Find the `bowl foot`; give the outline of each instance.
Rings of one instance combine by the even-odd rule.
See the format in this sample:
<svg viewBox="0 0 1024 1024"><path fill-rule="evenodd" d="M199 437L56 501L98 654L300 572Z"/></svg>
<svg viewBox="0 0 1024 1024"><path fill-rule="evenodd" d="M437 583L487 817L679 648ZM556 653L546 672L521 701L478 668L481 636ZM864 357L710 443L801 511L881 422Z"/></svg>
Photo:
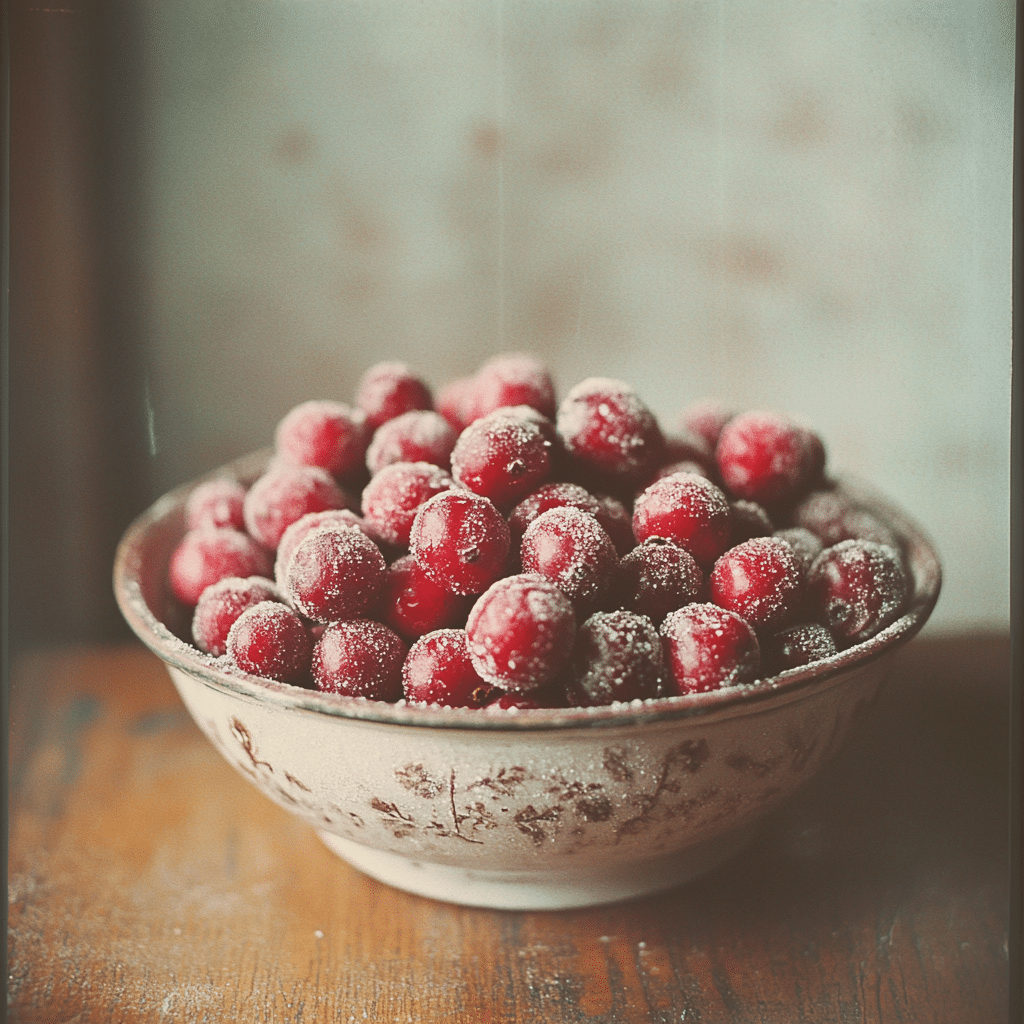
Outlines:
<svg viewBox="0 0 1024 1024"><path fill-rule="evenodd" d="M670 855L619 865L579 866L561 870L489 870L459 867L416 860L362 846L325 831L317 832L325 845L363 873L394 887L441 901L470 906L509 910L554 910L586 907L618 902L672 888L709 871L739 851L752 838L757 826L749 826Z"/></svg>

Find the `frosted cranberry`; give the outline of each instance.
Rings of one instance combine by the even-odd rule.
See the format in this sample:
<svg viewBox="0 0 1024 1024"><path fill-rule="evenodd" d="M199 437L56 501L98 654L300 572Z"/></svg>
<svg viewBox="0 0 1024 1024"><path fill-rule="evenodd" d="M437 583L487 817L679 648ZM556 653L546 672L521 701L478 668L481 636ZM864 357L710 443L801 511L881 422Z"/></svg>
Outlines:
<svg viewBox="0 0 1024 1024"><path fill-rule="evenodd" d="M321 623L358 617L374 608L380 596L387 570L386 563L378 547L358 528L346 526L321 526L306 534L295 547L284 568L283 588L290 601L310 619Z"/></svg>
<svg viewBox="0 0 1024 1024"><path fill-rule="evenodd" d="M468 651L466 632L461 629L442 629L424 635L412 645L404 662L402 677L405 698L411 702L437 704L452 707L481 707L488 703L495 691L494 687L482 680L474 667Z"/></svg>
<svg viewBox="0 0 1024 1024"><path fill-rule="evenodd" d="M715 563L710 579L713 603L739 614L755 629L775 628L797 613L804 597L805 576L801 563L790 545L776 537L759 537L744 542L725 552Z"/></svg>
<svg viewBox="0 0 1024 1024"><path fill-rule="evenodd" d="M731 538L732 520L729 504L723 492L707 479L696 474L680 473L656 481L636 499L633 515L633 532L639 543L653 536L665 537L687 550L700 565L709 565L728 548Z"/></svg>
<svg viewBox="0 0 1024 1024"><path fill-rule="evenodd" d="M408 545L410 530L418 510L427 500L453 487L455 483L449 473L429 462L393 463L376 474L365 487L362 494L362 512L368 527L390 543L404 547Z"/></svg>
<svg viewBox="0 0 1024 1024"><path fill-rule="evenodd" d="M659 625L667 614L697 599L703 582L703 573L691 555L678 545L659 537L652 537L636 547L620 560L614 579L613 593L617 602L636 613L646 616Z"/></svg>
<svg viewBox="0 0 1024 1024"><path fill-rule="evenodd" d="M222 527L227 526L244 531L243 505L246 492L244 486L237 481L225 478L217 478L198 484L191 492L187 498L184 511L186 528L190 530L209 525Z"/></svg>
<svg viewBox="0 0 1024 1024"><path fill-rule="evenodd" d="M274 583L265 577L254 576L246 578L226 577L207 587L202 593L194 610L192 622L192 634L195 644L201 650L219 657L226 652L227 635L234 622L242 612L262 602L271 601L284 602L284 596Z"/></svg>
<svg viewBox="0 0 1024 1024"><path fill-rule="evenodd" d="M497 355L484 364L472 379L464 395L463 416L467 424L502 407L525 405L534 408L548 418L554 418L556 406L554 385L550 373L542 362L534 356L522 352Z"/></svg>
<svg viewBox="0 0 1024 1024"><path fill-rule="evenodd" d="M565 593L578 611L589 611L597 607L609 589L618 560L612 542L594 515L571 506L551 508L542 514L529 525L522 539L520 550L521 565L524 573L536 573L548 579Z"/></svg>
<svg viewBox="0 0 1024 1024"><path fill-rule="evenodd" d="M447 591L429 577L416 562L412 555L404 555L389 566L380 597L378 618L406 640L413 640L435 630L459 626L464 623L469 610L470 599Z"/></svg>
<svg viewBox="0 0 1024 1024"><path fill-rule="evenodd" d="M434 408L457 432L461 432L469 422L466 416L467 399L473 384L473 379L470 375L451 380L440 388L435 398Z"/></svg>
<svg viewBox="0 0 1024 1024"><path fill-rule="evenodd" d="M408 412L385 422L376 431L366 453L366 466L371 474L375 474L388 465L399 462L427 462L446 469L450 466L451 454L458 436L454 428L438 413L428 410Z"/></svg>
<svg viewBox="0 0 1024 1024"><path fill-rule="evenodd" d="M754 682L760 670L760 651L755 631L740 615L712 604L690 604L669 614L660 627L664 655L674 683L675 692L681 695Z"/></svg>
<svg viewBox="0 0 1024 1024"><path fill-rule="evenodd" d="M356 393L355 404L365 415L367 427L371 433L383 423L409 411L433 409L433 402L429 387L402 362L383 361L376 364L368 369L360 380Z"/></svg>
<svg viewBox="0 0 1024 1024"><path fill-rule="evenodd" d="M536 424L517 416L509 415L500 410L473 422L460 435L451 454L452 475L459 483L503 508L513 505L550 478L552 472L551 443Z"/></svg>
<svg viewBox="0 0 1024 1024"><path fill-rule="evenodd" d="M570 704L581 706L599 706L613 703L656 698L662 694L664 682L664 664L659 634L649 618L627 610L595 613L580 626L575 639L571 661L572 677L566 691Z"/></svg>
<svg viewBox="0 0 1024 1024"><path fill-rule="evenodd" d="M313 649L312 673L315 684L320 691L389 702L394 702L402 696L402 668L408 649L400 637L383 624L368 619L356 619L329 624Z"/></svg>
<svg viewBox="0 0 1024 1024"><path fill-rule="evenodd" d="M739 499L730 502L731 534L731 544L735 545L754 538L771 535L774 531L774 527L770 518L764 508L754 502Z"/></svg>
<svg viewBox="0 0 1024 1024"><path fill-rule="evenodd" d="M773 532L773 536L784 541L790 545L797 557L805 576L809 570L810 566L823 549L822 541L812 532L802 527L790 527Z"/></svg>
<svg viewBox="0 0 1024 1024"><path fill-rule="evenodd" d="M819 537L825 546L831 546L844 540L857 539L868 540L898 548L899 542L895 533L872 513L856 504L841 492L834 490L820 490L809 495L794 508L792 518L796 525L809 530Z"/></svg>
<svg viewBox="0 0 1024 1024"><path fill-rule="evenodd" d="M597 494L596 496L599 506L596 517L611 539L620 557L632 550L636 543L632 527L632 513L623 502L611 495Z"/></svg>
<svg viewBox="0 0 1024 1024"><path fill-rule="evenodd" d="M340 402L324 400L312 400L296 406L279 422L275 434L276 451L287 460L303 465L318 466L337 478L345 478L361 470L365 456L369 435L362 413Z"/></svg>
<svg viewBox="0 0 1024 1024"><path fill-rule="evenodd" d="M409 536L410 550L417 562L435 582L455 594L467 595L480 594L504 573L509 553L510 536L507 524L491 501L470 491L448 490L435 495L422 505L416 514Z"/></svg>
<svg viewBox="0 0 1024 1024"><path fill-rule="evenodd" d="M206 526L187 532L172 553L169 563L169 581L173 594L186 605L195 606L206 587L226 577L269 576L271 571L271 555L247 534L230 527Z"/></svg>
<svg viewBox="0 0 1024 1024"><path fill-rule="evenodd" d="M560 507L573 507L596 516L600 509L599 501L581 486L567 482L554 482L543 485L521 501L510 513L508 519L513 547L517 549L528 526L539 516L550 509Z"/></svg>
<svg viewBox="0 0 1024 1024"><path fill-rule="evenodd" d="M321 512L308 513L290 525L282 535L277 548L274 566L274 577L279 587L283 587L286 567L292 553L302 539L309 533L322 526L356 527L366 532L365 525L358 515L348 509L329 509Z"/></svg>
<svg viewBox="0 0 1024 1024"><path fill-rule="evenodd" d="M720 476L727 490L734 496L770 506L795 500L814 486L824 465L824 449L819 439L807 428L777 412L751 411L736 416L723 427L716 450L716 459Z"/></svg>
<svg viewBox="0 0 1024 1024"><path fill-rule="evenodd" d="M247 492L243 508L246 527L252 537L268 549L275 550L286 528L308 513L346 507L350 499L338 486L327 471L319 467L278 462L271 466L252 486Z"/></svg>
<svg viewBox="0 0 1024 1024"><path fill-rule="evenodd" d="M592 377L584 380L571 389L559 407L557 418L557 429L570 456L587 472L599 478L611 478L614 486L633 485L649 477L662 461L664 441L660 428L654 416L632 387L618 380Z"/></svg>
<svg viewBox="0 0 1024 1024"><path fill-rule="evenodd" d="M830 629L838 644L846 646L864 641L877 633L898 618L909 596L909 583L899 552L891 547L864 540L846 540L824 550L811 566L808 577L811 602L818 619Z"/></svg>
<svg viewBox="0 0 1024 1024"><path fill-rule="evenodd" d="M774 674L825 659L837 653L835 641L828 629L823 625L815 623L803 623L767 635L761 639L762 661L766 672Z"/></svg>
<svg viewBox="0 0 1024 1024"><path fill-rule="evenodd" d="M697 462L683 459L679 461L671 462L660 467L653 476L639 490L641 491L657 480L680 472L693 473L710 479L711 475L705 466Z"/></svg>
<svg viewBox="0 0 1024 1024"><path fill-rule="evenodd" d="M227 653L232 662L245 672L281 682L294 683L308 677L313 644L310 634L298 615L285 605L274 601L265 601L242 612L232 625L227 636Z"/></svg>
<svg viewBox="0 0 1024 1024"><path fill-rule="evenodd" d="M576 619L571 602L559 588L541 576L522 574L501 579L488 588L478 599L471 610L466 627L471 658L479 674L490 683L516 693L536 690L553 681L568 663L576 630Z"/></svg>
<svg viewBox="0 0 1024 1024"><path fill-rule="evenodd" d="M701 399L690 404L683 411L680 418L681 427L700 438L712 453L716 448L722 429L735 416L735 410L725 403L714 399Z"/></svg>

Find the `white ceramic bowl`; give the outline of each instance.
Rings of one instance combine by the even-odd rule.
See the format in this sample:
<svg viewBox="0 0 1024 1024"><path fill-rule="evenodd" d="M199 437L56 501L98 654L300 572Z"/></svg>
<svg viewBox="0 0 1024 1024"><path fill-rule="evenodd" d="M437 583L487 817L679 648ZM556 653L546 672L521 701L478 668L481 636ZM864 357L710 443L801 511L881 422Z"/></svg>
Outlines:
<svg viewBox="0 0 1024 1024"><path fill-rule="evenodd" d="M924 624L938 597L941 575L937 556L917 526L883 499L846 483L843 488L899 534L914 578L913 596L905 615L867 642L813 666L788 671L754 685L624 707L549 709L495 715L466 709L395 705L322 694L245 675L183 642L190 625L167 588L167 559L184 532L183 505L196 480L161 498L128 529L117 552L113 584L121 610L136 634L165 662L182 699L198 725L225 758L271 799L313 826L329 847L364 872L396 887L455 903L510 909L554 909L612 902L674 886L710 869L741 848L768 813L803 785L842 744L856 718L873 699L893 656ZM249 483L259 475L269 456L261 451L217 472Z"/></svg>

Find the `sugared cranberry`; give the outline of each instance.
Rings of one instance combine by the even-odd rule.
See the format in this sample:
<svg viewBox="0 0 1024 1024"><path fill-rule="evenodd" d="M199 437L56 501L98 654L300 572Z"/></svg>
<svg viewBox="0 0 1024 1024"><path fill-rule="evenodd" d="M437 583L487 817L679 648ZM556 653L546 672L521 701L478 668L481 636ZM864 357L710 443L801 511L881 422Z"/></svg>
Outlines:
<svg viewBox="0 0 1024 1024"><path fill-rule="evenodd" d="M388 465L399 462L427 462L448 470L458 433L440 414L430 410L422 410L405 413L383 423L376 431L366 453L366 466L371 474L375 474Z"/></svg>
<svg viewBox="0 0 1024 1024"><path fill-rule="evenodd" d="M451 455L452 475L459 483L504 509L513 505L550 478L552 471L551 453L552 445L535 423L499 410L475 421L460 434Z"/></svg>
<svg viewBox="0 0 1024 1024"><path fill-rule="evenodd" d="M432 580L417 563L413 555L404 555L390 565L382 589L379 605L379 618L408 642L436 630L460 626L465 622L471 602L469 598L451 593Z"/></svg>
<svg viewBox="0 0 1024 1024"><path fill-rule="evenodd" d="M311 674L319 691L390 702L398 700L402 694L402 668L408 649L402 639L385 625L368 619L357 619L331 623L325 630L313 650Z"/></svg>
<svg viewBox="0 0 1024 1024"><path fill-rule="evenodd" d="M571 602L560 589L541 576L522 574L501 579L488 588L477 600L470 613L466 628L470 653L474 665L481 677L497 686L516 693L533 691L554 680L568 663L576 630L576 619Z"/></svg>
<svg viewBox="0 0 1024 1024"><path fill-rule="evenodd" d="M613 592L616 601L626 608L650 618L657 626L668 613L698 599L704 574L688 551L661 537L652 537L636 547L621 559L614 577Z"/></svg>
<svg viewBox="0 0 1024 1024"><path fill-rule="evenodd" d="M452 707L481 707L487 704L496 689L481 678L474 667L468 651L466 632L461 629L442 629L425 634L412 645L405 660L402 675L404 696L411 702L436 704Z"/></svg>
<svg viewBox="0 0 1024 1024"><path fill-rule="evenodd" d="M816 617L829 628L839 645L846 646L867 640L898 618L909 596L909 583L899 552L891 547L864 540L846 540L824 550L810 567L808 581L812 607L817 613Z"/></svg>
<svg viewBox="0 0 1024 1024"><path fill-rule="evenodd" d="M680 418L681 427L699 437L707 446L710 451L714 452L723 427L735 416L735 410L724 402L713 399L702 399L692 403L685 408Z"/></svg>
<svg viewBox="0 0 1024 1024"><path fill-rule="evenodd" d="M333 526L356 527L366 532L365 525L361 518L349 509L329 509L324 511L307 513L288 527L282 535L277 548L274 566L274 577L279 587L283 587L286 566L294 549L307 534L322 526Z"/></svg>
<svg viewBox="0 0 1024 1024"><path fill-rule="evenodd" d="M520 559L524 573L536 573L548 579L565 593L578 611L586 613L597 608L609 589L618 560L612 542L594 515L571 506L551 508L539 516L527 528L521 542Z"/></svg>
<svg viewBox="0 0 1024 1024"><path fill-rule="evenodd" d="M242 612L262 602L273 601L284 603L284 595L272 581L264 577L254 576L249 578L227 577L207 587L202 593L194 610L192 622L192 637L199 650L221 657L226 651L227 635L232 625Z"/></svg>
<svg viewBox="0 0 1024 1024"><path fill-rule="evenodd" d="M169 580L173 594L185 605L194 606L207 587L226 577L270 576L273 556L247 534L234 528L206 526L187 532L172 553L169 564Z"/></svg>
<svg viewBox="0 0 1024 1024"><path fill-rule="evenodd" d="M362 616L374 608L379 598L387 570L386 562L378 547L358 528L347 526L321 526L306 534L295 547L284 568L283 589L293 604L313 621L330 622Z"/></svg>
<svg viewBox="0 0 1024 1024"><path fill-rule="evenodd" d="M730 502L731 534L731 544L735 545L754 538L771 535L775 529L766 511L758 503L740 499Z"/></svg>
<svg viewBox="0 0 1024 1024"><path fill-rule="evenodd" d="M216 478L199 484L190 492L185 505L185 527L190 530L205 526L232 527L239 530L245 530L243 511L245 488L239 481L226 478Z"/></svg>
<svg viewBox="0 0 1024 1024"><path fill-rule="evenodd" d="M581 625L576 635L571 662L572 674L567 693L570 704L581 706L597 706L620 702L651 699L661 695L664 683L664 665L660 637L649 618L626 610L597 612Z"/></svg>
<svg viewBox="0 0 1024 1024"><path fill-rule="evenodd" d="M362 508L363 516L369 528L390 543L404 547L408 545L410 530L418 509L429 499L453 487L456 483L446 471L430 463L393 463L376 474L365 487L362 494Z"/></svg>
<svg viewBox="0 0 1024 1024"><path fill-rule="evenodd" d="M609 479L612 485L609 489L637 484L654 473L663 457L664 440L657 420L632 387L618 380L593 377L584 380L571 389L559 407L556 426L568 453L581 468L596 479Z"/></svg>
<svg viewBox="0 0 1024 1024"><path fill-rule="evenodd" d="M734 417L723 428L715 451L720 476L726 487L733 496L771 506L795 500L817 483L824 464L824 447L813 432L782 414L768 411L750 411Z"/></svg>
<svg viewBox="0 0 1024 1024"><path fill-rule="evenodd" d="M656 481L636 499L633 515L633 532L639 543L653 536L663 537L686 549L700 565L709 565L729 547L732 527L731 513L725 494L705 477L688 473L679 473Z"/></svg>
<svg viewBox="0 0 1024 1024"><path fill-rule="evenodd" d="M690 604L669 614L660 628L665 659L674 683L675 692L680 695L713 690L723 687L753 682L760 672L760 651L755 631L740 615L712 604Z"/></svg>
<svg viewBox="0 0 1024 1024"><path fill-rule="evenodd" d="M281 682L294 683L309 675L313 642L308 630L296 613L285 605L274 601L265 601L257 604L241 613L230 628L227 639L227 653L232 662L245 672Z"/></svg>
<svg viewBox="0 0 1024 1024"><path fill-rule="evenodd" d="M430 389L422 379L413 373L404 362L383 361L369 368L362 377L357 388L355 402L357 406L365 415L368 430L372 433L383 423L410 411L432 409L433 405Z"/></svg>
<svg viewBox="0 0 1024 1024"><path fill-rule="evenodd" d="M668 463L658 468L654 476L638 489L638 493L657 480L680 472L693 473L711 479L711 475L704 464L685 459Z"/></svg>
<svg viewBox="0 0 1024 1024"><path fill-rule="evenodd" d="M350 500L327 471L319 467L276 462L247 491L243 509L246 528L253 538L268 549L274 550L288 526L308 513L346 507Z"/></svg>
<svg viewBox="0 0 1024 1024"><path fill-rule="evenodd" d="M814 533L802 527L790 527L773 532L773 536L786 542L791 546L798 559L805 574L809 571L811 565L815 559L821 552L824 546L822 542Z"/></svg>
<svg viewBox="0 0 1024 1024"><path fill-rule="evenodd" d="M775 537L759 537L744 542L725 552L716 562L710 577L712 599L715 604L735 612L757 630L779 627L800 610L805 590L805 574L797 556L789 544Z"/></svg>
<svg viewBox="0 0 1024 1024"><path fill-rule="evenodd" d="M502 407L525 405L534 408L548 418L554 418L556 406L554 385L550 373L540 359L525 353L509 353L495 356L483 365L465 389L462 409L464 421L468 424Z"/></svg>
<svg viewBox="0 0 1024 1024"><path fill-rule="evenodd" d="M815 623L803 623L766 635L761 639L762 661L766 673L773 674L825 659L837 653L835 641L826 626Z"/></svg>
<svg viewBox="0 0 1024 1024"><path fill-rule="evenodd" d="M603 494L595 494L599 506L596 517L611 539L620 558L634 548L637 542L632 527L632 513L623 502L614 496Z"/></svg>
<svg viewBox="0 0 1024 1024"><path fill-rule="evenodd" d="M275 434L276 449L279 455L295 463L320 467L338 479L343 479L359 472L363 466L369 435L362 413L340 402L313 399L294 407L278 424Z"/></svg>
<svg viewBox="0 0 1024 1024"><path fill-rule="evenodd" d="M597 516L600 506L596 498L581 486L567 482L555 482L543 485L525 498L512 510L508 517L512 546L517 549L528 526L539 516L550 509L558 507L574 507Z"/></svg>
<svg viewBox="0 0 1024 1024"><path fill-rule="evenodd" d="M418 509L409 534L410 550L417 562L434 581L454 594L471 595L481 593L504 573L509 553L510 537L508 525L491 501L472 492L461 490L445 490L433 496Z"/></svg>
<svg viewBox="0 0 1024 1024"><path fill-rule="evenodd" d="M436 396L434 405L435 409L457 432L461 432L469 422L466 417L466 411L467 399L473 384L473 379L470 375L451 380L440 388Z"/></svg>

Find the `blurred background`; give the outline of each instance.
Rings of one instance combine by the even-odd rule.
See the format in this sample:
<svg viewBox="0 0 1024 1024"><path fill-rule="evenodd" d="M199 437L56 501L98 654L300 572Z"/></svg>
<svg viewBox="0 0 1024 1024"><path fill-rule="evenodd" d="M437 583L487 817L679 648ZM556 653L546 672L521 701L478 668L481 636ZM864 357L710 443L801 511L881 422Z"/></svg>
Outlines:
<svg viewBox="0 0 1024 1024"><path fill-rule="evenodd" d="M945 588L929 631L1005 630L1009 620L1010 303L1014 5L1008 0L965 2L720 2L467 0L334 2L187 0L46 6L13 0L8 11L10 110L9 624L13 646L127 636L109 591L114 544L129 521L162 491L270 441L275 424L297 402L318 396L350 401L360 374L379 358L406 360L437 385L503 350L531 350L548 361L562 392L587 375L629 380L668 425L697 397L803 414L827 439L831 466L867 477L916 516L936 540L945 566Z"/></svg>

